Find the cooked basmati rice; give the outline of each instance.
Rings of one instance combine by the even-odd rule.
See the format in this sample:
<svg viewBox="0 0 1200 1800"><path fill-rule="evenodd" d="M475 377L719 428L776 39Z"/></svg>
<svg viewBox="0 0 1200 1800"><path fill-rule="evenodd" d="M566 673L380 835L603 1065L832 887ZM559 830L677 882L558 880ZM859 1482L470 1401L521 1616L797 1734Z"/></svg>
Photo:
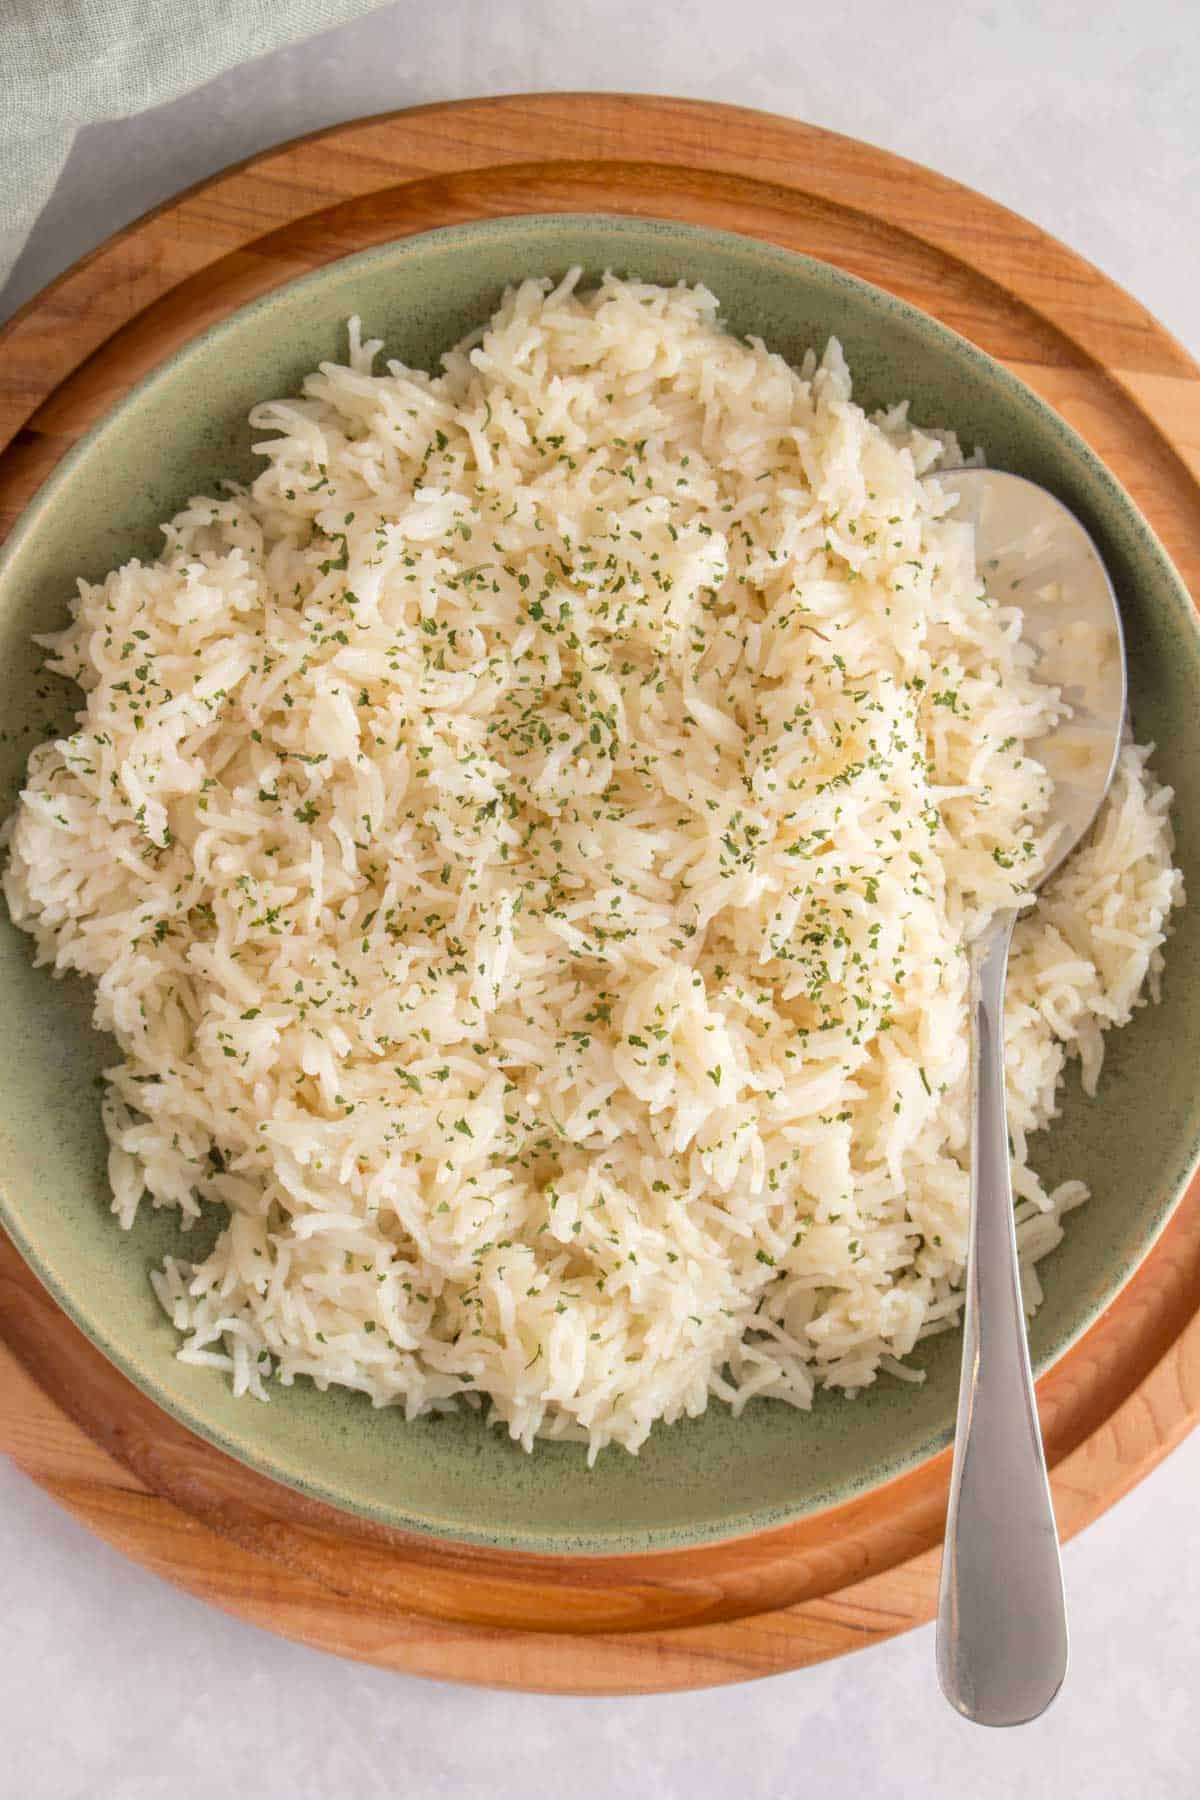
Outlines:
<svg viewBox="0 0 1200 1800"><path fill-rule="evenodd" d="M228 1371L237 1392L267 1398L269 1380L343 1384L415 1416L469 1397L531 1449L537 1434L638 1448L654 1423L764 1394L807 1408L820 1383L854 1392L903 1362L919 1339L956 1321L967 1228L967 941L996 909L1022 901L1042 866L1048 781L1024 748L1060 714L1057 694L1037 682L1019 611L983 593L968 527L949 521L935 471L961 461L954 438L913 428L903 405L872 421L855 403L838 344L797 369L720 329L712 294L611 279L583 295L573 275L519 286L435 377L387 362L351 321L349 358L251 414L266 464L249 491L193 500L167 527L164 557L81 585L71 624L46 647L86 694L74 735L35 750L11 832L5 896L43 961L96 980L95 1022L120 1044L105 1099L114 1211L129 1227L144 1195L194 1221L207 1201L229 1208L228 1229L198 1265L172 1259L153 1279L189 1360ZM1032 1264L1062 1238L1061 1216L1088 1197L1079 1181L1046 1192L1027 1157L1073 1055L1094 1093L1104 1040L1156 986L1169 913L1182 899L1164 789L1130 745L1096 833L1017 928L1006 1018L1014 1176L1029 1306L1041 1297Z"/></svg>

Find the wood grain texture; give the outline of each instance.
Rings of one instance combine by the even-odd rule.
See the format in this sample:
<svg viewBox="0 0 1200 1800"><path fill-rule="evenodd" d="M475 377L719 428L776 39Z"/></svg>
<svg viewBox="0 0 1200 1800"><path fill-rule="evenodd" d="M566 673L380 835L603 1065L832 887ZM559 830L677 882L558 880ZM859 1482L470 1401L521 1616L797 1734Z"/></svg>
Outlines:
<svg viewBox="0 0 1200 1800"><path fill-rule="evenodd" d="M817 255L900 295L996 355L1070 421L1134 495L1194 591L1200 591L1200 370L1136 302L1029 223L941 177L858 143L779 118L700 103L615 96L550 95L470 102L359 121L274 150L191 191L119 234L30 303L0 336L0 534L77 437L170 351L250 299L341 255L438 225L525 212L612 212L704 222ZM698 1550L624 1558L550 1558L432 1543L341 1514L262 1479L191 1435L130 1385L57 1309L8 1242L0 1238L0 1447L87 1526L137 1560L228 1611L309 1644L411 1673L517 1688L576 1693L650 1691L732 1682L840 1655L932 1616L948 1476L946 1455L871 1494L781 1530ZM1108 1312L1038 1386L1060 1530L1070 1537L1155 1466L1200 1416L1200 1185L1195 1183L1154 1251Z"/></svg>

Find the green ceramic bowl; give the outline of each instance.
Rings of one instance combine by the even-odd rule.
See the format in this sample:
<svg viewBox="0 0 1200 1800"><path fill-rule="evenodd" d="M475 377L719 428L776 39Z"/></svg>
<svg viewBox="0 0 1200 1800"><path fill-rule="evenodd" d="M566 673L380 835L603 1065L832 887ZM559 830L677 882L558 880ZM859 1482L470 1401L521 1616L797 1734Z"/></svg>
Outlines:
<svg viewBox="0 0 1200 1800"><path fill-rule="evenodd" d="M867 406L910 395L916 420L952 426L994 464L1041 481L1079 514L1104 554L1124 610L1135 731L1159 744L1155 767L1175 789L1178 854L1191 890L1200 894L1200 648L1189 599L1145 521L1093 454L1043 403L981 352L893 298L821 264L745 239L653 221L567 217L493 222L433 233L339 262L255 304L198 338L148 378L63 462L12 534L0 565L0 807L9 810L30 746L70 716L66 685L42 679L30 634L61 626L76 575L98 578L128 556L157 554L156 526L192 494L254 469L245 414L256 399L289 393L320 360L342 355L351 312L407 363L426 366L492 310L506 283L582 263L592 275L609 268L662 282L703 281L721 297L727 322L794 360L833 332L841 339ZM264 1404L232 1398L221 1375L175 1361L176 1336L152 1297L147 1270L185 1243L168 1216L148 1214L126 1235L110 1216L96 1078L114 1048L91 1030L89 992L32 968L29 943L5 918L0 929L0 1015L6 1052L0 1077L0 1215L24 1255L74 1320L141 1388L192 1429L276 1480L390 1524L471 1542L559 1552L609 1552L690 1545L780 1524L879 1484L942 1448L952 1432L959 1336L935 1338L917 1356L928 1377L920 1388L886 1378L853 1402L824 1393L810 1414L756 1401L737 1422L717 1403L701 1419L657 1431L637 1458L609 1449L590 1473L579 1447L546 1444L530 1457L472 1415L411 1423L356 1396L298 1385ZM1044 1368L1086 1328L1143 1259L1186 1184L1198 1143L1200 909L1184 912L1169 946L1164 1000L1112 1039L1098 1100L1090 1104L1071 1081L1058 1123L1036 1151L1046 1177L1082 1176L1094 1193L1042 1270L1047 1297L1032 1330L1034 1361Z"/></svg>

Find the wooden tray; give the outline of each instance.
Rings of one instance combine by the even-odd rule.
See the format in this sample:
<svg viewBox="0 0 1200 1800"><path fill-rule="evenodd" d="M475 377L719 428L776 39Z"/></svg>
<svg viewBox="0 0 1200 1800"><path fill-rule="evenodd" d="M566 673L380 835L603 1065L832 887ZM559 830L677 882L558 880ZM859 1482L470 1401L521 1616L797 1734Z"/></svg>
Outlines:
<svg viewBox="0 0 1200 1800"><path fill-rule="evenodd" d="M629 97L551 95L436 106L354 123L281 147L212 180L131 226L37 297L7 327L0 354L0 534L74 440L165 354L239 305L320 264L369 245L460 220L537 211L620 212L705 222L806 251L892 290L988 349L1058 409L1105 459L1140 504L1194 591L1200 589L1200 370L1138 304L1034 226L936 175L861 144L782 119L705 104ZM558 1559L487 1552L408 1538L313 1503L242 1468L177 1425L123 1378L61 1314L6 1241L0 1238L0 1447L90 1528L147 1566L243 1618L324 1649L426 1676L560 1692L654 1691L734 1681L835 1657L932 1616L948 1475L948 1454L862 1499L776 1532L694 1551L620 1559ZM1195 1183L1154 1252L1104 1317L1038 1386L1060 1529L1069 1538L1155 1466L1200 1415L1200 1183Z"/></svg>

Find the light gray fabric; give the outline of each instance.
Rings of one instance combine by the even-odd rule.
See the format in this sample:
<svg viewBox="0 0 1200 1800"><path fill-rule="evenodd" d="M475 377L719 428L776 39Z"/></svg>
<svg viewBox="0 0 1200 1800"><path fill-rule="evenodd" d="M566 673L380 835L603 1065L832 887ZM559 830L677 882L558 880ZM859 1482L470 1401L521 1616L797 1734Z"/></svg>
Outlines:
<svg viewBox="0 0 1200 1800"><path fill-rule="evenodd" d="M77 129L84 123L127 116L175 98L237 64L369 12L381 0L0 0L0 284L7 276L37 216L55 186Z"/></svg>

